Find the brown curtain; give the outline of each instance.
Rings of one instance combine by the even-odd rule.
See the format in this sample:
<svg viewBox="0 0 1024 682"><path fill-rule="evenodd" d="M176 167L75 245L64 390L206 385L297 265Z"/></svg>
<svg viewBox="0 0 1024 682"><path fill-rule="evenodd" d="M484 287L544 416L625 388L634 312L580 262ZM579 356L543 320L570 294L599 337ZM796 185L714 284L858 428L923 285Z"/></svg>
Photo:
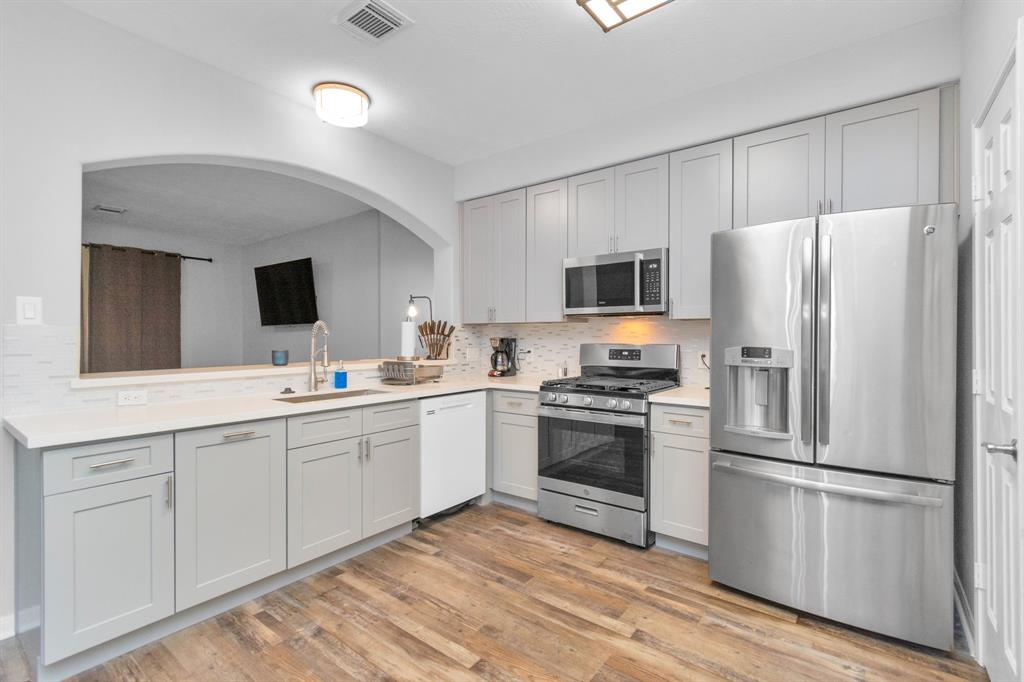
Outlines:
<svg viewBox="0 0 1024 682"><path fill-rule="evenodd" d="M83 311L82 349L82 372L99 372L180 368L180 259L178 255L132 248L91 244L87 261L83 258L83 267L88 267L88 309Z"/></svg>

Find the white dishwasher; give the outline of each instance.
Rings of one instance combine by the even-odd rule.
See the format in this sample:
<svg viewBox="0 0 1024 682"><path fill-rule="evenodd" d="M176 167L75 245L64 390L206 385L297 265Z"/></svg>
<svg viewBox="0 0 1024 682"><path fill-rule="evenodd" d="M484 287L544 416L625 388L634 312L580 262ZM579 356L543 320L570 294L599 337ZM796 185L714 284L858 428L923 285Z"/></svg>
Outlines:
<svg viewBox="0 0 1024 682"><path fill-rule="evenodd" d="M420 517L425 518L484 494L486 490L486 392L478 391L420 400L420 433L421 451L420 474Z"/></svg>

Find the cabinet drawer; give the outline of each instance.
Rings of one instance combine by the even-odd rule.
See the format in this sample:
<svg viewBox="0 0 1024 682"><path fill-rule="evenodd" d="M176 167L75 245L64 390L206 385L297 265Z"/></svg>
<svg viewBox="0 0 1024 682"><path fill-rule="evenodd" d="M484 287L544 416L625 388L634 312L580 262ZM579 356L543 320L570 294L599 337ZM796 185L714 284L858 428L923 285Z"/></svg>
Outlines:
<svg viewBox="0 0 1024 682"><path fill-rule="evenodd" d="M651 427L653 431L703 438L708 438L708 410L701 408L680 407L661 405L653 405L652 410Z"/></svg>
<svg viewBox="0 0 1024 682"><path fill-rule="evenodd" d="M287 445L289 449L325 443L361 435L363 414L361 409L357 408L349 410L328 412L287 418Z"/></svg>
<svg viewBox="0 0 1024 682"><path fill-rule="evenodd" d="M382 404L363 408L362 433L366 434L418 425L419 421L419 409L416 401L406 401L406 402Z"/></svg>
<svg viewBox="0 0 1024 682"><path fill-rule="evenodd" d="M536 416L539 399L538 394L526 392L495 392L494 397L493 410L499 412Z"/></svg>
<svg viewBox="0 0 1024 682"><path fill-rule="evenodd" d="M44 495L48 495L169 472L173 471L173 435L162 435L49 450L43 452Z"/></svg>

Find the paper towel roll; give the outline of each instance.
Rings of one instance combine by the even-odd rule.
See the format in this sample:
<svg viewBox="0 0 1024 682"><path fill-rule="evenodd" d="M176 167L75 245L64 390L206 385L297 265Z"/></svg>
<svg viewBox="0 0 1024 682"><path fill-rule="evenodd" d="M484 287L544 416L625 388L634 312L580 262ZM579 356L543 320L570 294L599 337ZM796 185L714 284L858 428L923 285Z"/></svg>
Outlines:
<svg viewBox="0 0 1024 682"><path fill-rule="evenodd" d="M410 357L415 355L416 341L416 336L415 323L412 321L403 321L401 329L401 356L406 357Z"/></svg>

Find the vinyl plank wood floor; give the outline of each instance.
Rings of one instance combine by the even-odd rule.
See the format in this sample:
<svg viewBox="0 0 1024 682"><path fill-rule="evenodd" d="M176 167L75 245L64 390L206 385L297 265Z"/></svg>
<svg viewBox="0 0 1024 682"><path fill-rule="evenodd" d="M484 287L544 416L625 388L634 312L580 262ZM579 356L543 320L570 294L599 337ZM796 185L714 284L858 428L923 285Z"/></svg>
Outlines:
<svg viewBox="0 0 1024 682"><path fill-rule="evenodd" d="M475 507L424 525L412 534L83 673L78 681L134 680L239 681L300 680L674 680L986 680L985 671L966 658L910 646L777 607L710 582L705 563L654 549L645 551L546 522L508 506ZM27 657L14 639L0 644L0 679L13 681L28 678Z"/></svg>

